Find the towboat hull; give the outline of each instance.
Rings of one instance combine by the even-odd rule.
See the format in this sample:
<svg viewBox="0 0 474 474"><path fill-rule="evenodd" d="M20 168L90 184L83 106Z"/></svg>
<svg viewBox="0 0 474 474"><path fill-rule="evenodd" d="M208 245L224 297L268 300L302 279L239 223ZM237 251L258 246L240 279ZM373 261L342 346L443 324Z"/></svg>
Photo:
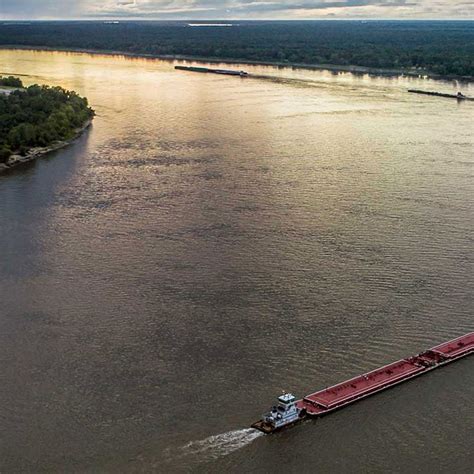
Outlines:
<svg viewBox="0 0 474 474"><path fill-rule="evenodd" d="M260 420L252 424L251 427L252 428L256 429L266 434L271 434L276 432L281 431L294 425L302 421L306 418L306 415L303 416L293 421L281 426L277 427L275 427L266 423L262 420Z"/></svg>

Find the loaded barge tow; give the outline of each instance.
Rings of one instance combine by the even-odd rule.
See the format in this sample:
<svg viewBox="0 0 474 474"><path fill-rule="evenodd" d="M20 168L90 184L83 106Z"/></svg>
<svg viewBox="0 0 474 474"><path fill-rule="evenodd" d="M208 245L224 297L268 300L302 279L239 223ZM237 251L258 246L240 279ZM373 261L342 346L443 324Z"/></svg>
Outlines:
<svg viewBox="0 0 474 474"><path fill-rule="evenodd" d="M456 94L452 94L436 92L426 91L413 89L409 89L408 92L418 94L439 97L448 98L452 98L456 99L460 101L474 101L474 98L468 97L463 94L460 91Z"/></svg>
<svg viewBox="0 0 474 474"><path fill-rule="evenodd" d="M474 331L465 335L434 347L414 356L406 358L338 384L310 394L299 400L291 394L287 393L278 398L278 405L273 407L271 411L263 415L262 419L252 424L251 427L263 432L269 434L308 418L314 418L323 416L376 393L428 372L474 353Z"/></svg>
<svg viewBox="0 0 474 474"><path fill-rule="evenodd" d="M245 71L228 70L222 69L215 69L203 67L187 66L175 66L175 69L178 70L203 73L208 73L224 75L238 76L243 77L247 77L249 74Z"/></svg>

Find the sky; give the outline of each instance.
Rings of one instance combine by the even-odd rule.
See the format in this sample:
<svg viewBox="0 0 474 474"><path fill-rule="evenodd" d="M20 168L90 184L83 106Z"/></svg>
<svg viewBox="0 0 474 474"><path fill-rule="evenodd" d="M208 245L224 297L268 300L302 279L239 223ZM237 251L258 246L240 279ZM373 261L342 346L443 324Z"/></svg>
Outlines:
<svg viewBox="0 0 474 474"><path fill-rule="evenodd" d="M33 19L190 19L274 19L287 20L310 19L454 19L474 20L474 0L266 0L262 1L250 0L0 0L0 18L6 20Z"/></svg>

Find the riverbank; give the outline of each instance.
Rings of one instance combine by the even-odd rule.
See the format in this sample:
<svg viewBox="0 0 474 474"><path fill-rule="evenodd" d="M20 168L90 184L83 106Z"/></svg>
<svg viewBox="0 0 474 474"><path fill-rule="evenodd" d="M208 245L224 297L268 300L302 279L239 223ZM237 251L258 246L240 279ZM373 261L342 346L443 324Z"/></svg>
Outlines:
<svg viewBox="0 0 474 474"><path fill-rule="evenodd" d="M84 123L84 125L74 130L74 135L71 139L56 142L46 147L38 147L32 148L24 155L13 154L5 163L0 163L0 174L17 167L25 163L27 163L42 157L52 152L63 148L71 144L79 138L92 124L93 118L91 118Z"/></svg>
<svg viewBox="0 0 474 474"><path fill-rule="evenodd" d="M14 88L8 88L1 86L0 87L0 95L4 95L7 96L14 92L14 91L18 89Z"/></svg>
<svg viewBox="0 0 474 474"><path fill-rule="evenodd" d="M447 81L455 80L465 82L474 82L474 76L442 75L419 69L415 70L371 68L363 66L351 65L316 64L296 63L269 61L256 61L244 59L222 58L215 58L185 55L159 55L139 53L133 53L115 50L101 50L77 48L69 48L38 46L0 45L0 49L35 51L40 51L80 53L99 55L123 56L132 58L151 59L157 59L171 61L192 61L215 64L237 64L259 66L266 66L282 68L314 70L324 70L336 73L350 73L358 75L362 75L366 74L374 76L387 77L395 77L402 76Z"/></svg>

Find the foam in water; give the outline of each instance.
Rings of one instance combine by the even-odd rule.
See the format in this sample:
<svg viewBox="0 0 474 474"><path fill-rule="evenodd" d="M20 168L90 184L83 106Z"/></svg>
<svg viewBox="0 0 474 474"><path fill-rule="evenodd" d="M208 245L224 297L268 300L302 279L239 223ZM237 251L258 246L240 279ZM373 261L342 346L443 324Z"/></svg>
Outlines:
<svg viewBox="0 0 474 474"><path fill-rule="evenodd" d="M188 443L179 449L180 453L180 457L187 456L195 456L202 461L214 459L227 455L249 444L257 438L264 434L252 428L248 428L228 432L211 436L202 440L192 441Z"/></svg>

